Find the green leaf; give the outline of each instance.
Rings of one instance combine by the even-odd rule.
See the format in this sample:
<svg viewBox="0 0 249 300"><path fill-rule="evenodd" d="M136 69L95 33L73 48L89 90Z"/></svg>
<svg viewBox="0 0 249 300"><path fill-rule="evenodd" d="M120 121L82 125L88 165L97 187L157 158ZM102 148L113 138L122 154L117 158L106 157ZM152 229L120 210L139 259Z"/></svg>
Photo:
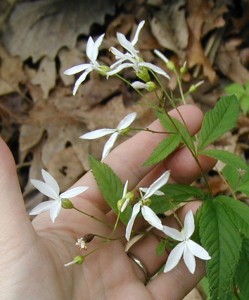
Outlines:
<svg viewBox="0 0 249 300"><path fill-rule="evenodd" d="M235 154L224 150L214 149L206 149L208 150L201 151L199 154L207 155L223 162L226 164L238 169L248 170L249 168L249 167L245 161L239 156Z"/></svg>
<svg viewBox="0 0 249 300"><path fill-rule="evenodd" d="M244 86L238 83L234 83L230 85L229 85L225 88L225 92L230 95L234 94L239 100L245 93L245 91Z"/></svg>
<svg viewBox="0 0 249 300"><path fill-rule="evenodd" d="M219 205L219 201L216 197L214 200L205 201L200 208L198 221L199 225L199 232L202 244L212 258L207 263L207 275L209 282L211 299L225 299L226 293L231 289L233 276L239 260L242 243L242 240L239 232L229 218L222 205Z"/></svg>
<svg viewBox="0 0 249 300"><path fill-rule="evenodd" d="M193 186L186 185L180 184L168 184L166 185L160 189L164 194L166 196L162 196L168 199L172 199L174 201L178 202L182 202L187 200L191 198L205 199L206 195L202 190Z"/></svg>
<svg viewBox="0 0 249 300"><path fill-rule="evenodd" d="M226 213L229 218L233 223L236 227L239 232L249 239L249 206L240 201L239 201L227 196L226 196L221 195L216 198L216 201L218 201L218 205L222 207Z"/></svg>
<svg viewBox="0 0 249 300"><path fill-rule="evenodd" d="M123 184L120 179L108 165L97 160L91 156L89 156L89 160L92 171L95 178L100 191L102 194L105 200L112 209L118 214L119 212L117 206L117 202L122 198L123 192ZM127 224L129 220L131 213L132 208L129 206L127 206L126 210L120 214L120 218L123 223Z"/></svg>
<svg viewBox="0 0 249 300"><path fill-rule="evenodd" d="M159 144L154 150L144 165L147 166L149 166L157 163L163 160L164 159L174 151L179 145L181 141L181 137L177 134L173 134L168 137L161 142Z"/></svg>
<svg viewBox="0 0 249 300"><path fill-rule="evenodd" d="M231 167L230 165L226 165L222 170L222 173L224 177L227 181L232 189L235 191L239 183L240 179L240 175L237 168Z"/></svg>
<svg viewBox="0 0 249 300"><path fill-rule="evenodd" d="M161 240L157 245L156 250L156 255L159 256L163 255L165 252L165 250L168 245L169 244L167 240L163 239L165 240Z"/></svg>
<svg viewBox="0 0 249 300"><path fill-rule="evenodd" d="M171 199L167 198L164 196L156 196L154 195L152 196L151 197L152 202L151 200L150 208L157 214L164 213L168 211L173 209L179 205L179 203L173 202L172 203Z"/></svg>
<svg viewBox="0 0 249 300"><path fill-rule="evenodd" d="M213 109L206 113L202 125L201 129L199 133L199 139L198 150L200 151L220 137L225 133L230 130L234 127L239 116L239 104L236 96L233 95L221 97Z"/></svg>
<svg viewBox="0 0 249 300"><path fill-rule="evenodd" d="M168 114L161 112L157 112L157 116L160 121L160 122L167 132L169 132L180 135L181 137L181 141L194 152L195 150L193 139L185 125L183 124L178 120L174 118L169 116Z"/></svg>
<svg viewBox="0 0 249 300"><path fill-rule="evenodd" d="M248 299L249 295L248 273L249 267L249 240L248 239L244 240L243 241L242 246L242 250L241 257L236 271L235 280L236 290L238 297L235 299Z"/></svg>

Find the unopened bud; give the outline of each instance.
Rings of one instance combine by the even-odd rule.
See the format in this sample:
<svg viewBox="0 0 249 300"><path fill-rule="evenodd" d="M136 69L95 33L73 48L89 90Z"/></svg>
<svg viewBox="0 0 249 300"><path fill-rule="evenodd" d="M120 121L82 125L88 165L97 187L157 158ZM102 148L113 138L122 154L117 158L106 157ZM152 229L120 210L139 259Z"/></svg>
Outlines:
<svg viewBox="0 0 249 300"><path fill-rule="evenodd" d="M191 93L195 92L198 88L198 87L204 83L204 81L200 81L195 84L191 85L189 89L189 93Z"/></svg>
<svg viewBox="0 0 249 300"><path fill-rule="evenodd" d="M62 208L66 209L70 209L74 208L73 203L68 199L63 199L62 202L61 207L62 205Z"/></svg>
<svg viewBox="0 0 249 300"><path fill-rule="evenodd" d="M188 69L187 68L187 62L185 61L183 65L180 69L180 73L183 74L185 74L186 73Z"/></svg>
<svg viewBox="0 0 249 300"><path fill-rule="evenodd" d="M80 255L79 256L75 256L71 262L64 264L65 267L69 267L68 266L76 264L81 265L84 261L85 257Z"/></svg>
<svg viewBox="0 0 249 300"><path fill-rule="evenodd" d="M146 83L147 87L147 91L151 92L155 90L156 90L157 86L154 82L150 81L149 81Z"/></svg>

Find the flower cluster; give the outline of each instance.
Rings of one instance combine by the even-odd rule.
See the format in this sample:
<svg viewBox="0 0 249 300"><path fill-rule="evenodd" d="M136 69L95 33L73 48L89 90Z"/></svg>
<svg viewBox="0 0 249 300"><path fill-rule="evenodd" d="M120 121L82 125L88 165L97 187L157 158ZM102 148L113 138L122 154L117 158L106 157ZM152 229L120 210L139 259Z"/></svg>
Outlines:
<svg viewBox="0 0 249 300"><path fill-rule="evenodd" d="M134 192L128 190L128 180L124 183L123 194L121 200L117 199L117 207L120 214L122 214L126 211L128 206L132 206L132 210L125 231L125 236L128 242L132 235L132 230L135 222L141 213L142 217L153 227L166 235L168 239L172 239L179 242L171 252L165 265L164 272L172 270L178 263L182 256L185 263L190 272L194 273L196 265L195 257L205 260L211 259L208 252L202 247L190 239L194 232L195 228L193 213L189 211L186 216L181 231L164 225L161 220L154 211L152 204L154 195L161 196L165 194L160 190L168 182L170 175L170 171L166 171L147 188L141 187L139 189L138 198ZM86 78L88 74L94 70L107 77L111 76L115 76L126 68L132 68L137 76L140 80L129 84L135 89L145 89L148 91L152 91L156 89L156 84L152 81L151 76L157 79L156 75L160 75L169 78L168 74L161 68L143 60L139 55L139 51L135 47L138 41L139 35L144 24L143 20L138 26L133 39L130 41L121 33L117 33L117 40L124 49L124 53L113 47L109 49L115 57L116 62L109 66L102 65L97 61L99 50L104 38L104 33L94 41L90 36L87 42L86 49L86 55L89 59L89 63L78 65L63 72L68 75L72 75L83 72L76 81L73 91L74 96L80 85ZM30 211L30 215L37 215L48 210L53 223L58 216L61 208L75 208L69 199L77 196L89 188L85 186L78 186L61 193L59 186L55 179L47 171L42 170L43 181L31 179L32 184L42 193L51 199L40 204ZM132 130L131 125L136 120L136 113L132 112L126 116L121 120L116 128L108 128L98 129L84 134L79 138L90 140L100 138L110 134L110 136L104 147L102 154L101 161L105 159L113 147L119 135L125 135ZM87 249L86 243L91 240L84 237L77 240L76 244L81 249ZM161 52L154 51L165 63L171 70L173 67ZM84 261L84 256L78 256L71 262L65 265L80 264Z"/></svg>

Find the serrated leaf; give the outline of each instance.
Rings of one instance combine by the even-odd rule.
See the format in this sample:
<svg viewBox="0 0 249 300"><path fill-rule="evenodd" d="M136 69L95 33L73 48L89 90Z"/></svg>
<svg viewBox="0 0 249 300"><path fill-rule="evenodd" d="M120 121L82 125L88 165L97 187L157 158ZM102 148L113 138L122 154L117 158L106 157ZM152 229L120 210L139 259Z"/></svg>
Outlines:
<svg viewBox="0 0 249 300"><path fill-rule="evenodd" d="M218 205L222 207L226 212L227 215L236 227L239 232L249 239L249 206L240 201L239 201L227 196L226 196L221 195L216 198L217 204Z"/></svg>
<svg viewBox="0 0 249 300"><path fill-rule="evenodd" d="M249 287L248 280L249 260L249 240L245 239L247 240L243 240L241 257L237 268L235 276L235 284L236 292L238 296L236 299L248 299L249 297Z"/></svg>
<svg viewBox="0 0 249 300"><path fill-rule="evenodd" d="M194 152L195 152L195 146L194 148L193 138L190 134L188 130L184 124L183 124L178 120L174 118L169 116L168 114L161 112L157 112L157 116L160 122L167 132L171 132L175 134L177 134L181 136L181 141L187 146Z"/></svg>
<svg viewBox="0 0 249 300"><path fill-rule="evenodd" d="M225 96L220 98L220 99L213 109L206 113L202 125L201 129L198 136L199 136L198 150L201 151L211 143L233 128L236 124L236 122L239 116L239 103L235 95Z"/></svg>
<svg viewBox="0 0 249 300"><path fill-rule="evenodd" d="M147 160L144 165L147 166L149 166L158 163L164 159L174 151L179 145L181 141L181 137L177 134L173 134L165 139L161 142L159 144L154 150L150 156Z"/></svg>
<svg viewBox="0 0 249 300"><path fill-rule="evenodd" d="M235 154L224 150L216 149L208 149L198 153L201 154L206 155L212 157L225 163L226 164L238 169L248 170L249 168L249 167L245 161L239 156Z"/></svg>
<svg viewBox="0 0 249 300"><path fill-rule="evenodd" d="M179 202L174 202L170 199L164 196L157 196L153 195L151 198L152 202L151 200L150 208L157 214L164 213L168 211L173 209L179 205Z"/></svg>
<svg viewBox="0 0 249 300"><path fill-rule="evenodd" d="M240 175L237 168L231 167L230 165L227 165L222 169L222 173L224 177L227 181L232 189L235 191L237 187L240 180Z"/></svg>
<svg viewBox="0 0 249 300"><path fill-rule="evenodd" d="M100 191L102 194L105 200L108 204L113 210L117 215L119 212L117 206L117 202L122 198L123 192L123 185L120 179L108 165L97 160L91 156L89 156L89 161L93 174L95 178ZM124 212L120 214L120 218L123 223L127 224L130 218L132 208L128 205Z"/></svg>
<svg viewBox="0 0 249 300"><path fill-rule="evenodd" d="M199 221L199 232L202 244L212 258L207 263L207 275L209 282L211 299L224 299L227 292L231 289L232 281L239 259L242 244L242 240L239 232L228 217L226 212L219 203L217 198L213 200L204 202L200 209Z"/></svg>
<svg viewBox="0 0 249 300"><path fill-rule="evenodd" d="M180 184L168 184L166 185L160 189L164 194L165 195L164 197L168 199L170 199L174 201L179 202L185 201L191 198L194 199L192 198L204 199L206 196L206 194L200 189L193 186L186 185Z"/></svg>

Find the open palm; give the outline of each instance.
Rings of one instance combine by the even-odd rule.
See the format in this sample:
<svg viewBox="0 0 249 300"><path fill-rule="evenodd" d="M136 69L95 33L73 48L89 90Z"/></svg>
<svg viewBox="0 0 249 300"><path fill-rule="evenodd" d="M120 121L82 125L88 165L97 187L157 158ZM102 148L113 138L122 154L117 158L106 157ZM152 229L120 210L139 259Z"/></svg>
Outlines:
<svg viewBox="0 0 249 300"><path fill-rule="evenodd" d="M103 200L90 171L82 177L76 185L90 186L88 190L80 197L72 199L75 206L85 212L105 222L106 225L80 213L74 210L63 210L53 224L46 212L37 216L31 225L24 206L22 196L18 182L12 157L6 144L1 140L0 145L0 251L0 299L61 299L121 299L182 299L196 284L204 274L204 265L198 260L195 274L191 275L182 262L170 272L161 274L145 285L145 278L142 271L127 255L125 251L124 227L120 224L114 235L122 238L104 244L101 238L95 237L86 250L79 250L75 245L75 241L86 234L95 234L106 237L110 236L112 230L108 224L112 224L116 221L114 214ZM112 151L105 161L119 176L124 181L129 178L129 184L132 189L139 184L148 185L164 171L170 168L173 182L190 183L200 175L200 171L188 150L184 148L179 149L164 162L155 168L141 167L156 144L160 143L161 136L145 132L141 132ZM166 262L167 254L157 258L155 253L156 239L153 235L149 235L136 243L129 251L142 260L151 277ZM179 108L191 133L196 133L201 125L202 113L194 106L187 105ZM82 266L74 265L65 269L64 265L80 254L85 255L98 247L98 250L86 257ZM199 157L202 168L207 171L212 167L214 162L209 158ZM162 129L157 121L152 124L150 128L156 130ZM196 210L198 203L188 204L188 209ZM186 207L179 212L179 216L183 218L186 211ZM136 230L145 225L136 220ZM177 111L172 111L171 115L179 118ZM167 222L173 224L174 221L168 218Z"/></svg>

